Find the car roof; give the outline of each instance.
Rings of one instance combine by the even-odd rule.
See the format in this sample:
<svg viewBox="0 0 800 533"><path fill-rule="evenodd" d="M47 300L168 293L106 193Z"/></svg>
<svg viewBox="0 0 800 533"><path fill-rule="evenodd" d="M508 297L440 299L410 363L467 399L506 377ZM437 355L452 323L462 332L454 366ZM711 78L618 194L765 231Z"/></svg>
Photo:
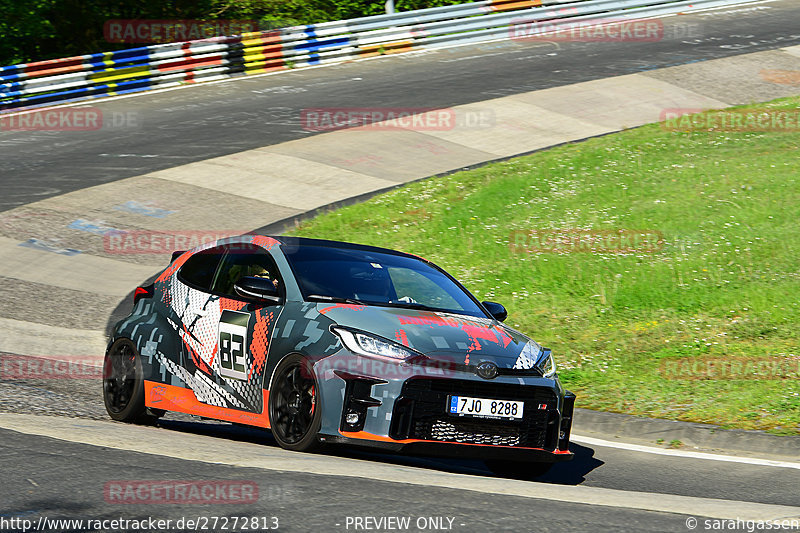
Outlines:
<svg viewBox="0 0 800 533"><path fill-rule="evenodd" d="M269 236L284 245L289 246L313 246L324 247L371 252L383 253L407 257L421 260L428 263L428 261L415 255L402 252L395 250L379 247L367 245L351 243L343 241L336 241L301 237L283 236Z"/></svg>

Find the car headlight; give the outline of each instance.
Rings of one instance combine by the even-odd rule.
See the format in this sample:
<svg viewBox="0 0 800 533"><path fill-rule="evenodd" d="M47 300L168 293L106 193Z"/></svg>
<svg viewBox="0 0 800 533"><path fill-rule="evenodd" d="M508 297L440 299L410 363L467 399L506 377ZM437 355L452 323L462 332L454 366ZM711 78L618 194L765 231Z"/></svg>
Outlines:
<svg viewBox="0 0 800 533"><path fill-rule="evenodd" d="M338 335L347 349L356 354L368 357L374 357L388 359L398 362L402 362L419 355L417 352L408 349L399 344L380 337L367 334L356 330L352 330L340 327L332 327L331 330Z"/></svg>
<svg viewBox="0 0 800 533"><path fill-rule="evenodd" d="M533 340L529 340L521 351L513 368L525 370L536 368L544 377L549 378L553 376L556 372L556 367L551 354L551 350L543 348Z"/></svg>
<svg viewBox="0 0 800 533"><path fill-rule="evenodd" d="M530 339L523 348L517 359L513 368L518 369L527 370L535 367L542 353L542 348L537 343Z"/></svg>
<svg viewBox="0 0 800 533"><path fill-rule="evenodd" d="M542 373L543 377L548 378L552 377L556 372L556 366L554 361L550 350L544 349L541 356L537 362L536 366Z"/></svg>

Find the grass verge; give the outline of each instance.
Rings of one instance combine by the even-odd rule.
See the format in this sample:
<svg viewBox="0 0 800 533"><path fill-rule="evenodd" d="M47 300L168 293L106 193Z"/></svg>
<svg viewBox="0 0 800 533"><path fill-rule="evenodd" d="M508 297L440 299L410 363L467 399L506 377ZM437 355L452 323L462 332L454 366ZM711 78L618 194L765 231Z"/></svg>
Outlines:
<svg viewBox="0 0 800 533"><path fill-rule="evenodd" d="M554 350L562 381L577 394L579 407L789 434L800 434L800 306L800 135L796 132L668 131L654 124L442 177L415 182L362 203L324 214L299 225L292 234L350 241L399 249L429 258L456 276L479 298L504 302L510 313L507 323ZM800 97L759 104L758 109L798 110ZM663 237L663 242L611 239L619 230Z"/></svg>

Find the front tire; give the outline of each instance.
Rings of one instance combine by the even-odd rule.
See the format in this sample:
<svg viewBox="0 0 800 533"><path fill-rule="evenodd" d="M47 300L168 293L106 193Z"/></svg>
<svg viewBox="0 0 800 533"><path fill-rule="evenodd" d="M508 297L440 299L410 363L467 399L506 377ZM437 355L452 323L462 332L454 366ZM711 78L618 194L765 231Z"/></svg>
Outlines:
<svg viewBox="0 0 800 533"><path fill-rule="evenodd" d="M152 423L157 417L149 415L144 402L144 394L143 373L141 361L134 344L129 339L118 339L108 350L104 360L103 383L103 394L106 410L111 418L118 421L133 423Z"/></svg>
<svg viewBox="0 0 800 533"><path fill-rule="evenodd" d="M269 395L269 414L270 424L274 438L282 448L295 451L310 452L318 450L321 446L318 435L321 424L321 409L318 388L310 361L299 355L292 355L287 357L278 365Z"/></svg>

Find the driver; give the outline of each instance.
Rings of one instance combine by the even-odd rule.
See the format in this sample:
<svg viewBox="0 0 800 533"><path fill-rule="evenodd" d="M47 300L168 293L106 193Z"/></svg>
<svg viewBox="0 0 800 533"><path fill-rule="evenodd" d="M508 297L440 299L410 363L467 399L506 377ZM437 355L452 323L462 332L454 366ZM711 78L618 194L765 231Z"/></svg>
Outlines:
<svg viewBox="0 0 800 533"><path fill-rule="evenodd" d="M278 279L274 276L264 267L260 265L252 265L250 269L250 276L255 277L267 279L271 280L275 288L278 288L279 284Z"/></svg>

